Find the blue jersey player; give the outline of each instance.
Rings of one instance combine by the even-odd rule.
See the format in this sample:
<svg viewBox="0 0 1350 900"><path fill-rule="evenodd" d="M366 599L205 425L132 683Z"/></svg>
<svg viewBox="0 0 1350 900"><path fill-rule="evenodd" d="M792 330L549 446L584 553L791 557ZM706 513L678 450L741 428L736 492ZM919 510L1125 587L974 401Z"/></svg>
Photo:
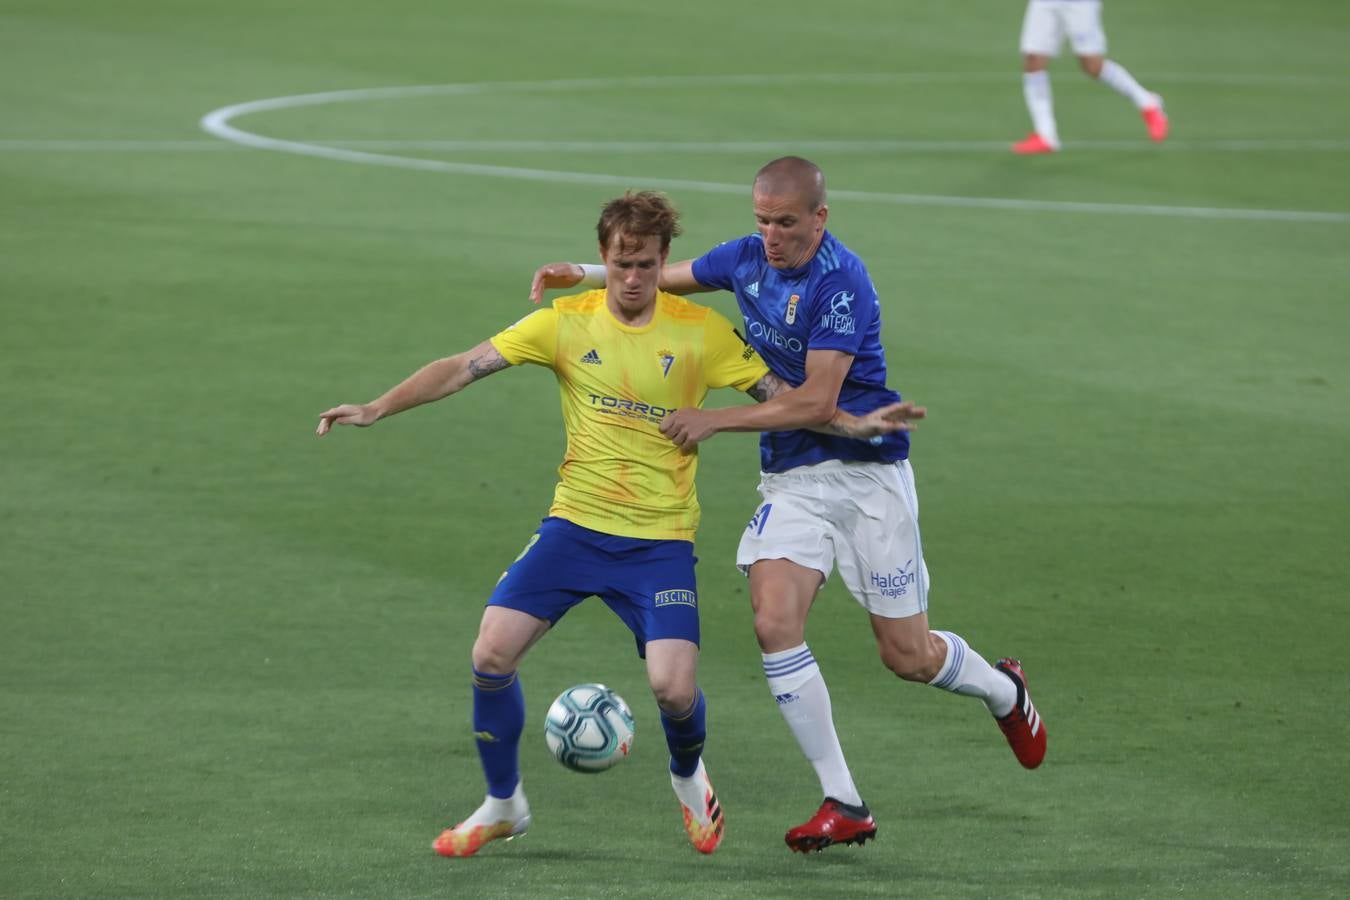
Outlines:
<svg viewBox="0 0 1350 900"><path fill-rule="evenodd" d="M774 373L795 388L762 405L712 410L682 408L667 417L661 430L686 449L720 431L761 431L761 503L744 531L737 555L738 566L749 575L755 629L768 685L803 752L817 772L825 800L810 820L789 830L784 839L795 852L818 850L836 843L862 843L876 834L876 825L851 776L834 727L827 685L805 641L806 618L818 591L836 565L847 588L868 613L882 662L899 677L981 699L996 718L1022 766L1035 769L1045 756L1046 730L1029 698L1019 662L1004 658L992 667L956 633L930 630L927 619L928 575L922 554L908 434L898 430L874 444L813 431L841 410L860 415L897 403L898 395L887 387L878 297L863 262L825 228L828 214L823 173L813 164L796 156L767 163L757 174L752 193L757 233L720 245L697 259L666 265L660 286L677 294L723 289L735 293L748 339ZM571 286L589 272L566 262L538 270L533 289Z"/></svg>

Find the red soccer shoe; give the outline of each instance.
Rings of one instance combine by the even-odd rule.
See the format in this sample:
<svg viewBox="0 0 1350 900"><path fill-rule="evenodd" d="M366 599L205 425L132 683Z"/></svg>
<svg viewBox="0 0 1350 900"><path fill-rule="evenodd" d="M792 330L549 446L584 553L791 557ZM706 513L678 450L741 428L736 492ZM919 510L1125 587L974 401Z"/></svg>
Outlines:
<svg viewBox="0 0 1350 900"><path fill-rule="evenodd" d="M1041 135L1032 132L1025 139L1012 145L1012 152L1019 155L1051 154L1057 151L1058 147L1045 140Z"/></svg>
<svg viewBox="0 0 1350 900"><path fill-rule="evenodd" d="M1162 142L1167 138L1169 131L1169 121L1159 101L1159 104L1141 110L1141 116L1146 124L1150 138L1155 142Z"/></svg>
<svg viewBox="0 0 1350 900"><path fill-rule="evenodd" d="M795 852L818 852L834 844L862 844L876 836L876 824L865 805L851 806L827 797L815 815L805 823L789 830L785 836L785 842Z"/></svg>
<svg viewBox="0 0 1350 900"><path fill-rule="evenodd" d="M1025 675L1018 660L1010 658L1001 658L994 666L1013 681L1016 687L1017 697L1013 708L1005 717L995 719L1021 765L1028 769L1039 767L1044 758L1047 746L1047 734L1045 726L1029 697Z"/></svg>

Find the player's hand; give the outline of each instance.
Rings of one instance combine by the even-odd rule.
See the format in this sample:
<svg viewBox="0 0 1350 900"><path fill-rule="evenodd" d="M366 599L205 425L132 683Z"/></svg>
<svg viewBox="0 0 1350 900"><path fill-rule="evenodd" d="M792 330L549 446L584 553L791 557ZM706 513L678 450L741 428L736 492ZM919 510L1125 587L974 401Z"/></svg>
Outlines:
<svg viewBox="0 0 1350 900"><path fill-rule="evenodd" d="M334 425L354 425L360 427L366 427L373 424L379 417L377 411L369 405L343 404L321 413L319 423L316 429L316 435L322 436L329 432Z"/></svg>
<svg viewBox="0 0 1350 900"><path fill-rule="evenodd" d="M842 411L836 414L835 424L851 436L860 439L868 439L900 431L913 431L917 427L913 422L926 417L926 408L909 401L905 401L884 406L861 417L850 416Z"/></svg>
<svg viewBox="0 0 1350 900"><path fill-rule="evenodd" d="M681 408L667 415L663 420L660 427L661 432L684 451L692 451L698 443L716 434L715 419L712 412L696 408Z"/></svg>
<svg viewBox="0 0 1350 900"><path fill-rule="evenodd" d="M554 262L539 267L534 274L529 295L531 301L536 304L541 302L544 289L564 289L573 287L579 284L584 276L584 273L579 265L568 262Z"/></svg>

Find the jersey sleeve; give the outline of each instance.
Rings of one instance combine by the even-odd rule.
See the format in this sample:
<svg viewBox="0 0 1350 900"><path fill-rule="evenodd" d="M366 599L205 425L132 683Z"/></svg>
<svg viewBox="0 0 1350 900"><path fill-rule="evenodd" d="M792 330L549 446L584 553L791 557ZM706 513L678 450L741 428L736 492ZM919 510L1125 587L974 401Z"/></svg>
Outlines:
<svg viewBox="0 0 1350 900"><path fill-rule="evenodd" d="M707 287L725 290L734 290L734 276L742 254L745 237L720 244L692 262L692 274L698 283Z"/></svg>
<svg viewBox="0 0 1350 900"><path fill-rule="evenodd" d="M836 350L856 356L872 322L878 317L878 298L871 282L865 272L836 270L825 277L820 283L813 298L811 328L808 340L808 350Z"/></svg>
<svg viewBox="0 0 1350 900"><path fill-rule="evenodd" d="M757 353L735 330L728 319L711 309L705 323L705 376L709 388L733 387L743 391L752 387L769 372L767 366Z"/></svg>
<svg viewBox="0 0 1350 900"><path fill-rule="evenodd" d="M556 356L558 314L552 307L535 311L490 338L492 344L511 365L530 363L552 367Z"/></svg>

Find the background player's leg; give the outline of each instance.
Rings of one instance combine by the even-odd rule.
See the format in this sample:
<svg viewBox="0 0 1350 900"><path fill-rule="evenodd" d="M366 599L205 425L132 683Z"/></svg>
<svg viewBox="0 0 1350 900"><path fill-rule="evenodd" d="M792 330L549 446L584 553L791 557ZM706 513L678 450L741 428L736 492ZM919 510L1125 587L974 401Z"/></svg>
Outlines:
<svg viewBox="0 0 1350 900"><path fill-rule="evenodd" d="M1023 60L1023 80L1024 98L1032 121L1034 136L1040 138L1039 144L1029 139L1020 143L1014 148L1023 153L1046 152L1041 146L1051 151L1059 149L1060 144L1053 104L1053 96L1049 74L1046 70L1048 57L1036 54L1025 54Z"/></svg>
<svg viewBox="0 0 1350 900"><path fill-rule="evenodd" d="M1020 154L1039 154L1056 152L1060 147L1049 76L1046 68L1048 61L1056 55L1065 38L1065 23L1057 4L1029 1L1024 16L1019 46L1023 61L1023 83L1024 97L1033 125L1033 132L1025 139L1013 145L1013 152Z"/></svg>
<svg viewBox="0 0 1350 900"><path fill-rule="evenodd" d="M854 806L862 802L847 765L833 723L830 696L822 675L804 639L806 618L823 578L820 572L782 559L763 559L750 566L749 578L755 626L769 688L802 750L817 772L824 795Z"/></svg>
<svg viewBox="0 0 1350 900"><path fill-rule="evenodd" d="M1114 61L1100 56L1088 55L1079 57L1080 65L1084 72L1129 99L1139 111L1149 129L1150 137L1157 142L1167 137L1168 125L1166 116L1162 110L1162 101L1160 96L1144 88L1130 73L1126 68Z"/></svg>

